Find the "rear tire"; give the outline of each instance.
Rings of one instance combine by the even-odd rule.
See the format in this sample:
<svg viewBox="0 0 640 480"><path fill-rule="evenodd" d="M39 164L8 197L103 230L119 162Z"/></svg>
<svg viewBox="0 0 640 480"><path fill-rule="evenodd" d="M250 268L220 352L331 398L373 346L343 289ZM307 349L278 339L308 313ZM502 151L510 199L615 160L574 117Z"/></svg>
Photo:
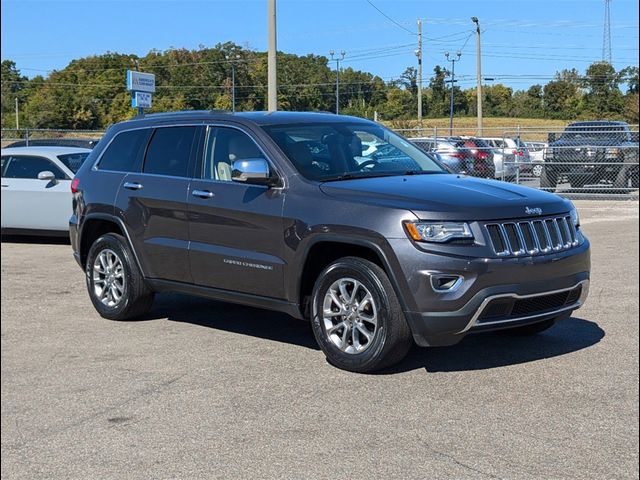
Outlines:
<svg viewBox="0 0 640 480"><path fill-rule="evenodd" d="M110 233L100 237L94 242L89 251L85 268L86 280L89 296L95 308L102 317L113 320L129 320L140 316L148 312L153 302L154 294L146 284L125 238L118 234Z"/></svg>
<svg viewBox="0 0 640 480"><path fill-rule="evenodd" d="M355 257L345 257L332 263L320 273L313 290L312 299L312 329L317 342L331 364L345 370L364 373L379 370L397 363L405 357L412 344L412 336L396 294L385 272L377 265L369 261Z"/></svg>

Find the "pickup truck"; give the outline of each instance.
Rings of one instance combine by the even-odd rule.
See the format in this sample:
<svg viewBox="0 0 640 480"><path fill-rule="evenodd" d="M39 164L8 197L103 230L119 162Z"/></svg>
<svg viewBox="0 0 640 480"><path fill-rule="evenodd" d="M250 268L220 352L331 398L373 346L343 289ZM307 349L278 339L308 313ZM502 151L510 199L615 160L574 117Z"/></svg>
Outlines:
<svg viewBox="0 0 640 480"><path fill-rule="evenodd" d="M593 185L605 182L612 185L615 189L638 188L638 132L633 132L627 123L616 121L584 121L569 124L557 139L555 133L549 133L549 144L544 157L545 162L540 181L541 188L553 190L564 178L574 188L581 188L588 184Z"/></svg>

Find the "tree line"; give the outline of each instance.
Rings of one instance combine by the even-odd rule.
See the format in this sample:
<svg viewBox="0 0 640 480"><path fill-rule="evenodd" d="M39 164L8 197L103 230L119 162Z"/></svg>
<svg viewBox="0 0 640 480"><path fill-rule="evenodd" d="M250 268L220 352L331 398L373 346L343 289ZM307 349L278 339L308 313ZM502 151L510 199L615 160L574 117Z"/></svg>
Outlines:
<svg viewBox="0 0 640 480"><path fill-rule="evenodd" d="M143 57L112 52L71 61L64 69L31 78L25 77L10 59L1 63L1 123L3 128L15 128L15 100L18 99L21 128L102 129L112 123L133 117L135 113L124 84L126 70L135 69L156 74L157 89L153 99L153 111L200 109L232 109L232 69L235 70L236 110L267 110L267 60L265 52L256 52L227 41L210 48L153 50ZM589 118L613 118L638 123L638 67L628 67L618 71L607 62L595 62L583 74L574 69L560 71L546 85L536 84L525 90L515 90L500 83L483 86L483 112L489 117L568 119ZM417 114L417 71L409 66L398 79L387 81L368 72L347 67L340 70L340 113L373 119L375 111L381 120L415 119ZM335 88L336 74L327 57L311 54L301 56L278 52L279 109L302 111L336 111ZM423 91L423 111L426 118L449 116L450 85L446 68L436 66ZM455 85L455 116L474 116L476 111L476 88L463 89Z"/></svg>

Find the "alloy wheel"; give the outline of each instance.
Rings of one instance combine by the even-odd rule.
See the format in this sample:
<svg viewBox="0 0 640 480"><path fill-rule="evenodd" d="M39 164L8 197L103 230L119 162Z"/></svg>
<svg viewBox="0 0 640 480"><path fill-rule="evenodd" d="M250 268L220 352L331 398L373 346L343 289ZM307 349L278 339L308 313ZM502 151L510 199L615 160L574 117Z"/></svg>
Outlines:
<svg viewBox="0 0 640 480"><path fill-rule="evenodd" d="M359 354L371 346L378 329L378 310L370 291L360 282L352 278L342 278L332 283L326 292L323 303L323 322L326 333L331 342L342 351L349 354Z"/></svg>

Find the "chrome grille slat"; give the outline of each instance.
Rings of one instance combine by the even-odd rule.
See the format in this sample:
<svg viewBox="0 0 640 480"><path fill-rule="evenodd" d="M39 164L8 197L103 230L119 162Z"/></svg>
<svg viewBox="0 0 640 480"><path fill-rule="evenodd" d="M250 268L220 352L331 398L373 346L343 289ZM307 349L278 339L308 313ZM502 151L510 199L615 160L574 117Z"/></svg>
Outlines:
<svg viewBox="0 0 640 480"><path fill-rule="evenodd" d="M545 254L569 249L578 245L578 235L570 216L563 215L529 220L531 219L499 222L492 222L484 225L487 232L489 244L498 256L516 256Z"/></svg>

